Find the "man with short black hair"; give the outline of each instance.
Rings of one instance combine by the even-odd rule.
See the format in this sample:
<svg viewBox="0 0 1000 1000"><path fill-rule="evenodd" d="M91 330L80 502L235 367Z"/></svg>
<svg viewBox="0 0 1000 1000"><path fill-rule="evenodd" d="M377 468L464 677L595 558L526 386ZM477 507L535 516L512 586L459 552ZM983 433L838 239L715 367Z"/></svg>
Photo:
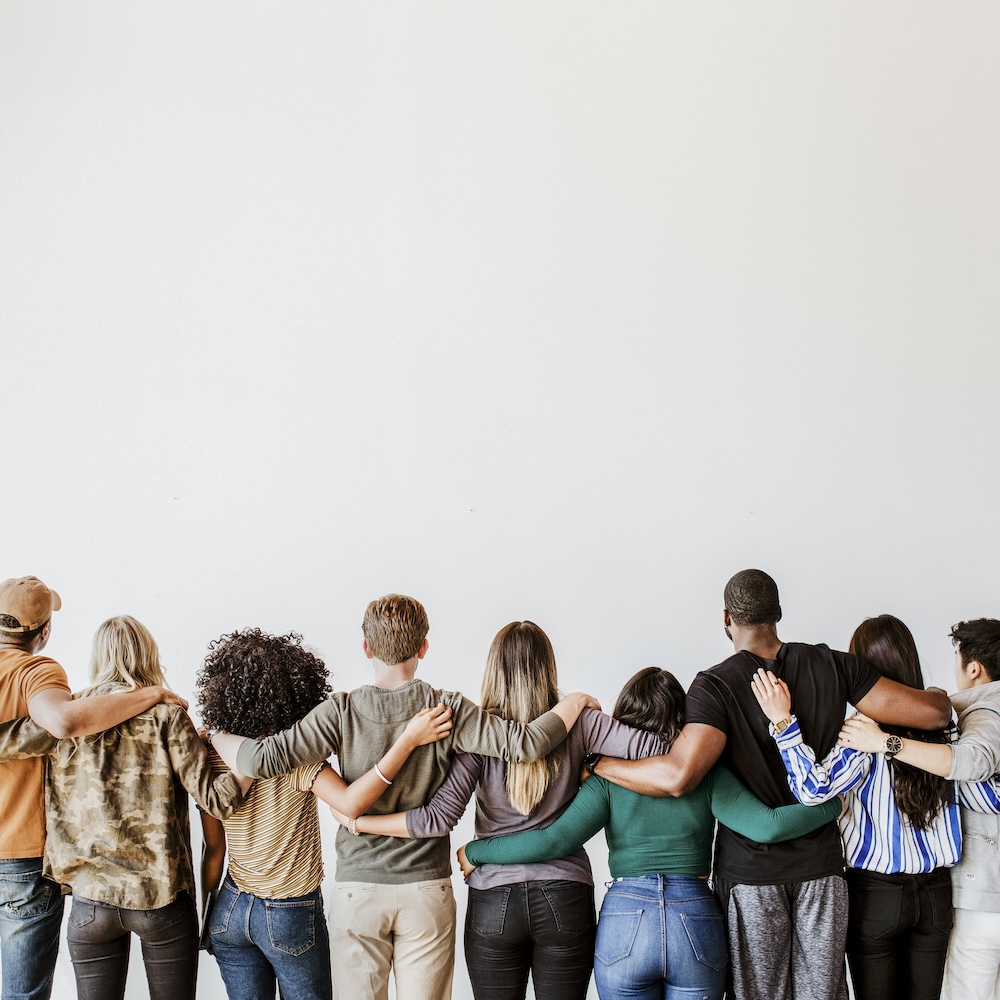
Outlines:
<svg viewBox="0 0 1000 1000"><path fill-rule="evenodd" d="M0 961L2 965L2 1000L46 1000L51 993L63 908L61 887L42 876L45 830L43 757L0 763ZM52 613L62 608L60 596L34 576L6 580L0 586L0 722L30 715L34 721L57 737L89 735L113 727L160 702L181 704L185 709L187 703L163 687L153 687L122 693L72 700L65 672L55 660L39 655L50 635Z"/></svg>
<svg viewBox="0 0 1000 1000"><path fill-rule="evenodd" d="M761 570L749 569L732 576L724 591L723 626L735 649L734 655L696 676L687 695L687 723L668 755L633 762L601 759L595 773L627 788L651 795L683 795L694 789L719 757L759 799L772 807L794 803L785 768L751 688L751 679L759 669L771 670L788 684L805 737L821 759L836 741L848 702L881 722L939 729L950 719L950 705L944 692L918 691L889 680L853 656L824 646L781 642L775 629L782 615L776 582ZM734 991L738 1000L791 1000L792 996L821 1000L847 1000L844 959L847 918L847 900L842 847L836 824L831 823L806 836L768 846L753 842L722 826L718 828L714 869L715 886L728 926Z"/></svg>

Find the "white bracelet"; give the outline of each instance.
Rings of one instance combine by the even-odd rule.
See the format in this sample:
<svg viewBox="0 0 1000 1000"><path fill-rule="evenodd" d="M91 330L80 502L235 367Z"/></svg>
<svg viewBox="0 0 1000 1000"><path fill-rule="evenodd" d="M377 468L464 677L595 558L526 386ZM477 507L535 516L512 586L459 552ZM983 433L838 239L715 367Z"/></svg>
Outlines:
<svg viewBox="0 0 1000 1000"><path fill-rule="evenodd" d="M354 836L358 836L359 832L356 827L356 818L350 817L348 821L347 827L350 834Z"/></svg>
<svg viewBox="0 0 1000 1000"><path fill-rule="evenodd" d="M374 769L379 778L387 785L391 785L392 781L384 775L379 766L377 762L374 765Z"/></svg>

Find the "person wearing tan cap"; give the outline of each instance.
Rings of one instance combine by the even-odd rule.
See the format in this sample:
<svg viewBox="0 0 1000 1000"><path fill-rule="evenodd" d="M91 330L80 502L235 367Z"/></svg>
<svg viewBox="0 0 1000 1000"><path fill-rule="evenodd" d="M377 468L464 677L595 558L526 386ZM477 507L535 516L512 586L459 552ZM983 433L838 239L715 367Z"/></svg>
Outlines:
<svg viewBox="0 0 1000 1000"><path fill-rule="evenodd" d="M0 764L0 998L43 1000L50 997L64 901L58 885L41 877L45 837L44 760L36 758ZM86 736L111 728L161 702L187 707L185 701L164 687L148 687L123 693L72 699L65 670L53 659L39 655L49 639L52 613L61 609L61 597L34 576L6 580L0 586L0 722L28 715L55 737Z"/></svg>

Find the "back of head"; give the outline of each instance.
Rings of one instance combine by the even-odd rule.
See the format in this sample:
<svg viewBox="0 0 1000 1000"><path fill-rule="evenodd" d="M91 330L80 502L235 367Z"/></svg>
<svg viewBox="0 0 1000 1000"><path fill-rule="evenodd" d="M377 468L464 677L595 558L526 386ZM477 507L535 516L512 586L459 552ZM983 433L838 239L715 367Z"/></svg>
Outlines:
<svg viewBox="0 0 1000 1000"><path fill-rule="evenodd" d="M35 576L9 579L0 584L0 642L25 648L30 646L49 622L53 612L61 609L61 597Z"/></svg>
<svg viewBox="0 0 1000 1000"><path fill-rule="evenodd" d="M883 676L913 688L922 690L924 685L918 652L911 631L901 620L892 615L884 614L863 620L850 639L849 651L876 668Z"/></svg>
<svg viewBox="0 0 1000 1000"><path fill-rule="evenodd" d="M496 634L489 651L482 686L482 707L487 710L496 710L503 718L522 723L530 722L553 707L558 700L556 661L551 643L542 629L531 621L511 622ZM506 789L509 801L522 815L528 815L540 802L555 772L555 762L547 758L530 763L508 763L506 771Z"/></svg>
<svg viewBox="0 0 1000 1000"><path fill-rule="evenodd" d="M654 667L649 667L639 671L623 686L612 713L614 718L625 724L660 736L668 745L672 743L684 725L686 695L681 685L670 672Z"/></svg>
<svg viewBox="0 0 1000 1000"><path fill-rule="evenodd" d="M746 627L771 624L776 624L781 618L781 610L776 582L768 574L756 569L746 569L736 574L727 582L724 592L724 606L737 626Z"/></svg>
<svg viewBox="0 0 1000 1000"><path fill-rule="evenodd" d="M953 642L958 650L963 666L967 666L971 661L977 661L982 665L991 681L1000 680L1000 620L982 618L960 622L953 627L950 634Z"/></svg>
<svg viewBox="0 0 1000 1000"><path fill-rule="evenodd" d="M148 629L141 622L130 616L124 615L108 619L97 630L93 640L90 672L93 689L108 683L120 683L132 689L164 684L165 680L156 643Z"/></svg>
<svg viewBox="0 0 1000 1000"><path fill-rule="evenodd" d="M294 633L278 636L269 635L258 629L246 629L223 636L209 644L210 651L197 675L197 701L204 723L210 728L240 733L259 738L277 733L293 725L330 695L329 675L324 662L314 653L303 646L301 635Z"/></svg>
<svg viewBox="0 0 1000 1000"><path fill-rule="evenodd" d="M852 636L848 651L876 669L883 677L922 691L924 683L917 649L911 631L900 619L887 613L863 620ZM951 788L947 780L894 759L890 765L894 773L892 789L896 806L916 829L924 830L951 799ZM903 727L883 726L886 731L904 737L930 743L945 743L949 739L944 731L930 732Z"/></svg>
<svg viewBox="0 0 1000 1000"><path fill-rule="evenodd" d="M370 653L377 659L389 665L399 664L416 656L429 631L429 625L426 611L420 602L411 597L398 594L389 594L371 602L366 609L362 625L363 634Z"/></svg>

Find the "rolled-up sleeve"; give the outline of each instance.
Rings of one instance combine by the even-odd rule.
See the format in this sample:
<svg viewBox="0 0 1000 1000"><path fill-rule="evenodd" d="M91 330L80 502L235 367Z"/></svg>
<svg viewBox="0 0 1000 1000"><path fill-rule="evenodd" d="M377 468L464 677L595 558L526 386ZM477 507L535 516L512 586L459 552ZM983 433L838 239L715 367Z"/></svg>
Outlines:
<svg viewBox="0 0 1000 1000"><path fill-rule="evenodd" d="M961 734L958 741L951 745L953 755L951 770L947 776L948 780L969 781L982 781L1000 772L1000 712L990 706L972 707L962 714L960 722Z"/></svg>

